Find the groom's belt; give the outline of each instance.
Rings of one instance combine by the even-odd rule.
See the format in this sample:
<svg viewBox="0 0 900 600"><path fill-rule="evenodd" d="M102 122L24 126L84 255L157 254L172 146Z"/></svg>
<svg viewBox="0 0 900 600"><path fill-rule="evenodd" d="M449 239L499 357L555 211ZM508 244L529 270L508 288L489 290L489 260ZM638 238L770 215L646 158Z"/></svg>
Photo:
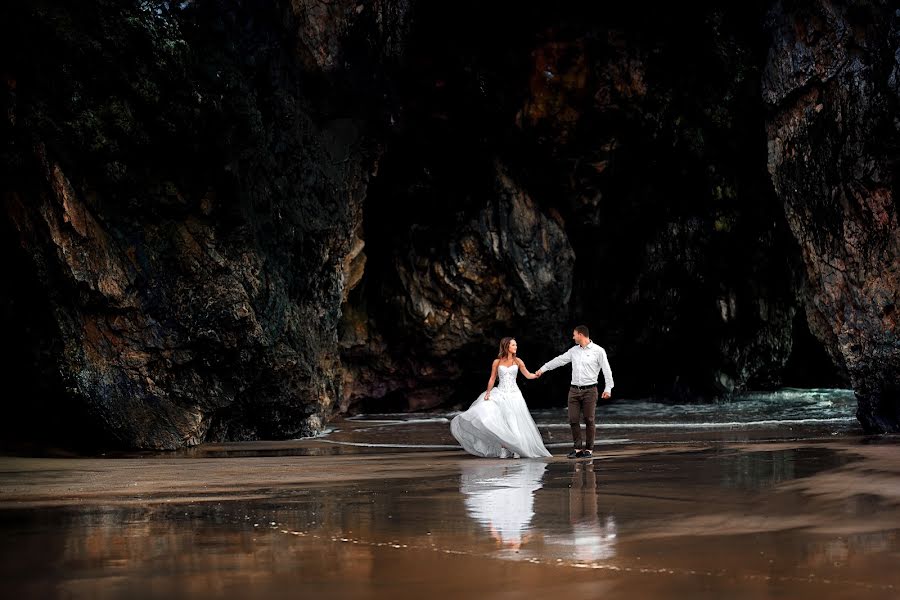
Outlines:
<svg viewBox="0 0 900 600"><path fill-rule="evenodd" d="M571 383L570 388L579 389L586 389L590 388L597 387L598 383L592 383L594 384L584 385L578 385L572 384Z"/></svg>

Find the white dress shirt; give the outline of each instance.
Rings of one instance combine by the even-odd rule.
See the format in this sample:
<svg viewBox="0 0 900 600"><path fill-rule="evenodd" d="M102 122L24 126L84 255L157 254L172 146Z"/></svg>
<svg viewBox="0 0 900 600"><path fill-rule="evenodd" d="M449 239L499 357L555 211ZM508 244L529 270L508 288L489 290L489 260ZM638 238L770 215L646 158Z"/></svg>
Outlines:
<svg viewBox="0 0 900 600"><path fill-rule="evenodd" d="M571 384L581 386L597 384L600 371L603 371L605 382L604 392L611 392L614 385L611 369L605 349L591 342L584 346L576 345L563 354L549 361L540 368L542 372L549 371L566 364L572 363L572 375Z"/></svg>

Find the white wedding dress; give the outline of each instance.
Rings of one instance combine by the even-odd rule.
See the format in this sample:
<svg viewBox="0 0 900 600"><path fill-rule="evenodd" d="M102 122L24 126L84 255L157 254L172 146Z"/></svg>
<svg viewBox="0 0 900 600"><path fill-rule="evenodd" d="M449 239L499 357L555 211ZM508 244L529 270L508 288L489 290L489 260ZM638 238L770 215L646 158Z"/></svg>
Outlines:
<svg viewBox="0 0 900 600"><path fill-rule="evenodd" d="M504 458L515 455L526 458L551 457L550 453L543 444L541 436L529 411L523 396L516 383L516 378L520 368L516 365L506 366L499 365L498 370L499 385L492 390L490 399L486 401L484 392L473 402L469 409L453 418L450 425L451 433L466 451L476 456Z"/></svg>

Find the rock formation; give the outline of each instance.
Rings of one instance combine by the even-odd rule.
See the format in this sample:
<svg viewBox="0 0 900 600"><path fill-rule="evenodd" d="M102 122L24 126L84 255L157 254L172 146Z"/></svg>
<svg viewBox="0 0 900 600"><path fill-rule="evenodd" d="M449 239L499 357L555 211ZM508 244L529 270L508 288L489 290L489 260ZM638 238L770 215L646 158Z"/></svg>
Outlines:
<svg viewBox="0 0 900 600"><path fill-rule="evenodd" d="M321 88L332 62L312 46L329 42L291 34L345 25L318 21L300 5L264 9L228 2L171 8L162 2L132 6L97 1L84 7L12 5L5 23L19 27L7 72L9 153L15 161L4 190L5 259L21 265L4 284L6 314L13 328L19 315L44 324L38 341L30 324L8 338L5 356L32 346L26 374L47 373L48 378L19 384L28 396L42 398L48 411L67 404L83 408L74 424L97 423L110 444L149 448L175 448L209 439L250 439L306 435L319 431L341 392L340 360L336 334L345 288L352 284L352 255L357 254L368 161L356 121L320 109L330 94L341 93L341 73L333 74L337 91ZM28 310L35 297L48 300L40 312ZM319 89L322 96L309 99L307 89Z"/></svg>
<svg viewBox="0 0 900 600"><path fill-rule="evenodd" d="M805 382L834 386L846 372L860 399L859 420L871 431L897 431L900 347L895 336L898 254L896 187L898 68L898 19L885 2L771 3L717 7L674 5L648 15L631 6L534 7L508 2L466 6L400 1L275 2L264 8L243 1L122 3L94 0L78 6L15 0L0 9L4 83L0 303L4 331L2 375L15 389L6 428L24 440L59 434L70 442L96 435L100 445L171 449L208 440L278 438L315 434L335 412L421 409L461 403L478 394L500 335L516 334L532 368L566 346L574 323L589 323L614 362L618 395L704 399L789 383L801 363Z"/></svg>
<svg viewBox="0 0 900 600"><path fill-rule="evenodd" d="M769 170L793 233L800 245L811 289L806 309L811 329L839 363L845 365L859 400L858 418L868 431L900 431L900 347L896 306L900 289L900 234L897 199L900 144L900 22L894 6L887 2L850 3L822 1L809 4L777 2L771 11L768 25L772 40L765 71L763 96L771 112L767 120Z"/></svg>

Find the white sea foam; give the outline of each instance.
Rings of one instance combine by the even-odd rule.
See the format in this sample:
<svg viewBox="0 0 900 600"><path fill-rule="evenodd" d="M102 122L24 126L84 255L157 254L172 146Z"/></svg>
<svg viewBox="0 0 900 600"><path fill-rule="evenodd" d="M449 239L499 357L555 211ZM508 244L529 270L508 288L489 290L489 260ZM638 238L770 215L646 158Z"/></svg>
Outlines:
<svg viewBox="0 0 900 600"><path fill-rule="evenodd" d="M319 433L311 436L307 436L295 438L291 439L294 441L315 439L324 437L336 432L340 431L340 429L334 428L326 428Z"/></svg>
<svg viewBox="0 0 900 600"><path fill-rule="evenodd" d="M857 419L848 417L846 418L827 418L819 419L815 418L801 419L775 419L748 421L707 422L667 422L647 423L637 422L615 423L597 423L597 428L602 429L705 429L728 428L740 428L764 426L781 426L823 424L853 424ZM538 427L569 429L570 425L566 423L538 423Z"/></svg>

